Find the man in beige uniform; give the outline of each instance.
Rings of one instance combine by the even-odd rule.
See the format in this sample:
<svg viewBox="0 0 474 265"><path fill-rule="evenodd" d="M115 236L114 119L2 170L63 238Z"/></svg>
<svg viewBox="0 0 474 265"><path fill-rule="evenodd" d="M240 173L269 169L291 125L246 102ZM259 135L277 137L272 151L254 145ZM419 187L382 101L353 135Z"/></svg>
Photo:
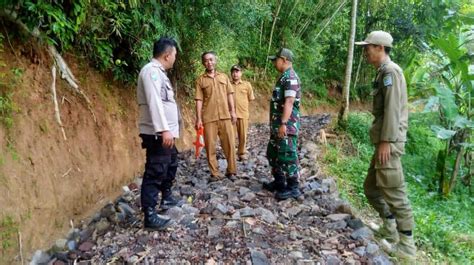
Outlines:
<svg viewBox="0 0 474 265"><path fill-rule="evenodd" d="M412 233L414 226L413 213L407 195L402 166L400 158L404 153L408 123L407 88L402 69L390 59L389 55L393 39L389 33L382 31L375 31L370 33L364 41L355 43L364 47L364 53L368 63L372 64L378 70L373 84L373 114L375 118L370 131L370 138L376 149L364 185L364 190L369 202L377 211L383 220L383 227L377 231L379 235L396 244L390 250L403 259L415 260L416 250Z"/></svg>
<svg viewBox="0 0 474 265"><path fill-rule="evenodd" d="M227 75L216 71L217 57L215 53L213 51L202 53L201 60L207 71L196 80L196 92L195 96L196 104L196 128L204 127L204 139L209 168L211 172L210 181L216 181L222 179L219 173L218 165L216 157L216 141L219 136L224 154L227 160L227 165L226 176L233 180L235 179L236 171L235 144L233 125L236 121L237 117L235 112L233 95L234 90Z"/></svg>
<svg viewBox="0 0 474 265"><path fill-rule="evenodd" d="M242 74L241 68L238 64L231 67L231 71L232 83L234 88L235 94L235 100L237 120L236 125L237 133L239 141L238 150L238 156L240 160L247 160L246 147L248 129L249 121L249 102L255 99L253 92L253 88L249 82L241 80Z"/></svg>

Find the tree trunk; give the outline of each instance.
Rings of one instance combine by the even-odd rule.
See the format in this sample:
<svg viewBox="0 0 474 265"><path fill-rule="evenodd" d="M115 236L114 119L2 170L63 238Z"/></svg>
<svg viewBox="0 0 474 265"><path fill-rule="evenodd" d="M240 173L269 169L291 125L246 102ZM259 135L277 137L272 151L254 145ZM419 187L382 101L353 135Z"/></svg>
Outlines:
<svg viewBox="0 0 474 265"><path fill-rule="evenodd" d="M357 67L355 79L353 87L354 91L355 90L359 80L359 77L361 65L363 58L363 53L361 53L359 59L358 67ZM359 96L358 99L360 99L360 95L357 96Z"/></svg>
<svg viewBox="0 0 474 265"><path fill-rule="evenodd" d="M348 48L348 52L346 68L345 73L345 78L343 90L343 103L341 107L338 123L344 125L346 124L349 107L349 91L351 79L352 67L353 62L354 44L356 27L357 9L357 0L353 0L352 5L351 27Z"/></svg>
<svg viewBox="0 0 474 265"><path fill-rule="evenodd" d="M454 167L453 171L449 184L448 188L446 191L445 195L449 195L453 189L456 183L457 175L458 175L461 162L464 151L464 148L461 146L457 153Z"/></svg>
<svg viewBox="0 0 474 265"><path fill-rule="evenodd" d="M446 146L443 150L439 150L437 159L436 170L436 174L438 181L438 192L439 194L443 194L444 189L445 177L445 172L447 156L449 148L449 141L446 141Z"/></svg>

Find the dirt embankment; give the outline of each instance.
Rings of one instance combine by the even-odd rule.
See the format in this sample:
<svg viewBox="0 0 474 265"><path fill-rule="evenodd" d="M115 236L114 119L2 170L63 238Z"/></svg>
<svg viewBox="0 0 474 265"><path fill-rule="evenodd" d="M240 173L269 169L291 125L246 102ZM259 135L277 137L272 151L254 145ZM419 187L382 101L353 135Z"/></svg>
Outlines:
<svg viewBox="0 0 474 265"><path fill-rule="evenodd" d="M0 54L0 86L2 123L0 127L0 236L2 243L0 247L0 264L10 264L11 259L20 254L19 247L19 235L21 234L22 251L25 258L30 256L33 249L45 247L51 244L51 240L67 232L71 225L75 223L101 206L120 191L120 186L132 179L142 170L143 154L140 148L136 124L137 111L134 88L121 85L91 69L82 59L71 55L65 56L85 93L91 100L97 122L94 122L93 116L86 103L79 95L72 93L67 84L58 77L56 84L58 102L67 140L64 140L60 128L55 120L51 89L52 79L51 69L52 63L47 54L26 45L15 45L15 55L10 48L6 42Z"/></svg>

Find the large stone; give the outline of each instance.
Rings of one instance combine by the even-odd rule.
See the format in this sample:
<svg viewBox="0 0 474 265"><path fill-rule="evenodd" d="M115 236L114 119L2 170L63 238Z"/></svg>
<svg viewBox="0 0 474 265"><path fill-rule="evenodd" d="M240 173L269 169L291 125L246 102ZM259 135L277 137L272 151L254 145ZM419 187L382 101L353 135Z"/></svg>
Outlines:
<svg viewBox="0 0 474 265"><path fill-rule="evenodd" d="M194 215L198 213L199 213L199 209L188 204L185 204L181 207L184 213L190 215Z"/></svg>
<svg viewBox="0 0 474 265"><path fill-rule="evenodd" d="M60 239L56 240L56 241L54 246L57 251L65 250L67 246L67 240L65 239Z"/></svg>
<svg viewBox="0 0 474 265"><path fill-rule="evenodd" d="M243 217L251 217L255 215L255 213L254 209L249 207L245 207L245 208L240 209L240 216Z"/></svg>
<svg viewBox="0 0 474 265"><path fill-rule="evenodd" d="M114 205L110 202L102 208L100 212L101 217L108 218L114 215L115 211L116 213Z"/></svg>
<svg viewBox="0 0 474 265"><path fill-rule="evenodd" d="M118 207L123 213L125 213L126 216L132 216L134 215L136 211L129 205L125 203L121 202L119 202Z"/></svg>
<svg viewBox="0 0 474 265"><path fill-rule="evenodd" d="M358 247L353 250L354 252L355 253L361 257L365 256L366 252L366 247L362 246L360 247Z"/></svg>
<svg viewBox="0 0 474 265"><path fill-rule="evenodd" d="M101 235L105 233L110 227L110 223L104 218L103 217L100 221L95 224L95 228L96 230L98 235Z"/></svg>
<svg viewBox="0 0 474 265"><path fill-rule="evenodd" d="M30 264L31 265L35 265L46 264L50 261L51 257L51 256L47 254L47 253L40 250L37 250L33 256L31 261Z"/></svg>
<svg viewBox="0 0 474 265"><path fill-rule="evenodd" d="M237 212L233 213L231 218L235 220L237 220L241 218L240 211L235 211Z"/></svg>
<svg viewBox="0 0 474 265"><path fill-rule="evenodd" d="M208 238L214 238L218 236L219 236L219 235L221 231L221 227L215 226L212 226L208 227Z"/></svg>
<svg viewBox="0 0 474 265"><path fill-rule="evenodd" d="M223 169L227 168L227 161L224 159L219 159L218 162L219 168Z"/></svg>
<svg viewBox="0 0 474 265"><path fill-rule="evenodd" d="M262 252L257 250L252 249L250 250L251 260L253 265L266 265L271 264L266 255Z"/></svg>
<svg viewBox="0 0 474 265"><path fill-rule="evenodd" d="M247 193L241 197L241 200L247 202L249 202L256 198L256 196L253 192L249 192Z"/></svg>
<svg viewBox="0 0 474 265"><path fill-rule="evenodd" d="M293 259L300 259L304 258L303 253L300 251L293 251L289 253L289 257Z"/></svg>
<svg viewBox="0 0 474 265"><path fill-rule="evenodd" d="M252 191L248 188L244 187L240 187L239 190L239 194L242 196L249 192L250 192Z"/></svg>
<svg viewBox="0 0 474 265"><path fill-rule="evenodd" d="M171 219L176 220L181 220L182 216L183 218L184 213L183 209L180 207L173 207L169 209L168 209L166 213Z"/></svg>
<svg viewBox="0 0 474 265"><path fill-rule="evenodd" d="M326 178L322 180L322 187L325 192L333 193L337 191L337 187L336 183L333 178Z"/></svg>
<svg viewBox="0 0 474 265"><path fill-rule="evenodd" d="M325 217L327 218L334 222L348 219L351 217L349 214L340 213L338 214L331 214Z"/></svg>
<svg viewBox="0 0 474 265"><path fill-rule="evenodd" d="M67 243L67 249L70 251L72 251L76 249L77 247L77 242L74 240L69 240Z"/></svg>
<svg viewBox="0 0 474 265"><path fill-rule="evenodd" d="M216 206L216 209L223 214L227 214L229 211L229 209L224 205L220 203L219 202Z"/></svg>
<svg viewBox="0 0 474 265"><path fill-rule="evenodd" d="M341 260L335 256L331 256L333 255L329 256L328 256L326 260L326 265L338 265L342 264Z"/></svg>
<svg viewBox="0 0 474 265"><path fill-rule="evenodd" d="M270 224L272 224L276 222L277 221L277 217L273 214L273 212L267 209L260 207L255 210L256 214L260 216L262 220Z"/></svg>
<svg viewBox="0 0 474 265"><path fill-rule="evenodd" d="M384 255L380 255L378 256L377 256L370 260L373 265L390 265L394 264L387 258L388 257Z"/></svg>
<svg viewBox="0 0 474 265"><path fill-rule="evenodd" d="M294 217L295 217L303 210L301 206L297 205L298 206L294 206L286 210L286 212L289 216Z"/></svg>
<svg viewBox="0 0 474 265"><path fill-rule="evenodd" d="M347 222L348 226L355 230L360 229L358 228L364 227L364 225L362 221L360 219L356 218L357 219L353 219L347 220Z"/></svg>
<svg viewBox="0 0 474 265"><path fill-rule="evenodd" d="M345 228L347 225L346 221L342 220L334 222L330 223L328 223L324 226L327 227L329 229L336 230Z"/></svg>
<svg viewBox="0 0 474 265"><path fill-rule="evenodd" d="M369 242L366 247L366 252L370 255L374 255L378 252L379 248L380 247L376 244L372 242Z"/></svg>
<svg viewBox="0 0 474 265"><path fill-rule="evenodd" d="M367 227L363 227L354 231L350 236L353 239L358 240L363 239L367 240L372 238L373 236L373 232Z"/></svg>
<svg viewBox="0 0 474 265"><path fill-rule="evenodd" d="M94 244L92 242L88 241L81 243L78 248L80 251L87 252L91 250L94 246Z"/></svg>

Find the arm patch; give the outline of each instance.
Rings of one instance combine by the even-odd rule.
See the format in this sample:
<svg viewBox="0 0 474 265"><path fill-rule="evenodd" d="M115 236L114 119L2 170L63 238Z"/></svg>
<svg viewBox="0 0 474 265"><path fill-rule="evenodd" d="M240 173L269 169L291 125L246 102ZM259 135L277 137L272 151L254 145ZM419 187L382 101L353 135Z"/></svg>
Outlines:
<svg viewBox="0 0 474 265"><path fill-rule="evenodd" d="M384 86L389 87L387 86L392 86L393 84L393 80L392 75L393 74L390 73L386 74L383 78L383 82Z"/></svg>

